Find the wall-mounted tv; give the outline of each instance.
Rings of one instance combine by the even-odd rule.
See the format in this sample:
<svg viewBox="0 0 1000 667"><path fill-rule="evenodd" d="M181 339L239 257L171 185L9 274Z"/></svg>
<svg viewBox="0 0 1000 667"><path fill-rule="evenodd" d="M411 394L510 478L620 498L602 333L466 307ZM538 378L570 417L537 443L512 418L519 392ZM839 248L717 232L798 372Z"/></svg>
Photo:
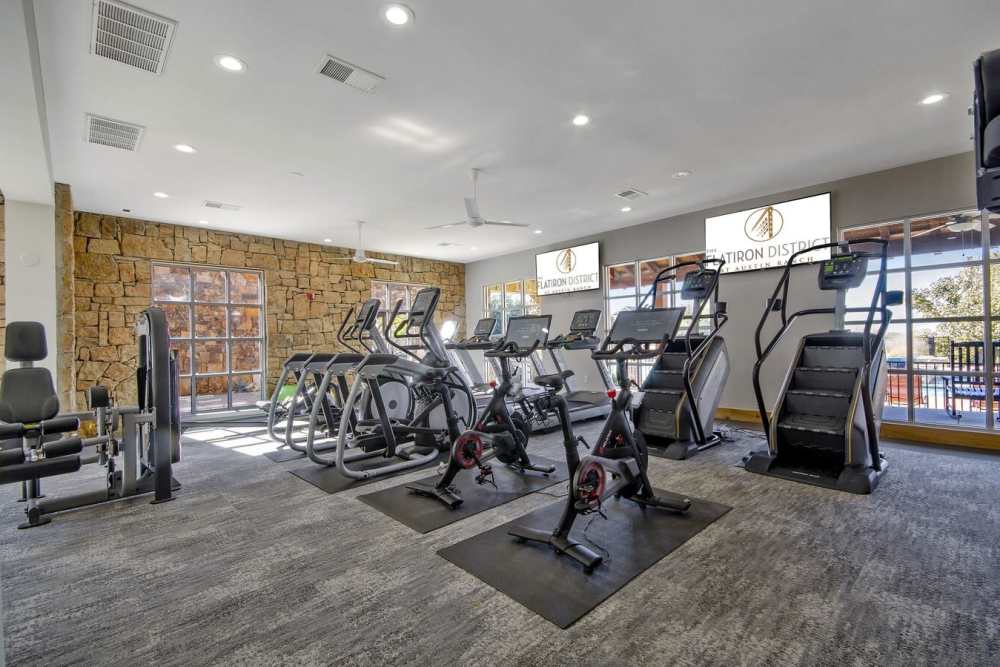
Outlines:
<svg viewBox="0 0 1000 667"><path fill-rule="evenodd" d="M725 259L722 273L732 273L785 266L792 253L811 246L830 242L831 226L830 192L819 195L773 204L705 219L706 256ZM830 253L828 248L821 251L801 255L795 263L808 263L828 258Z"/></svg>
<svg viewBox="0 0 1000 667"><path fill-rule="evenodd" d="M542 296L600 289L599 243L595 242L588 244L557 250L536 255L536 271L538 295Z"/></svg>

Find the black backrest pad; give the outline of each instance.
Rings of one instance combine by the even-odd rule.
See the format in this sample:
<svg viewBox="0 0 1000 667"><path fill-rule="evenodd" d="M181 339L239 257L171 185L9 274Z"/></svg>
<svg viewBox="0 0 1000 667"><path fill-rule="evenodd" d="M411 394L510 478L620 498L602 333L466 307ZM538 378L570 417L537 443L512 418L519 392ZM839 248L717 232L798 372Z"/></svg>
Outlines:
<svg viewBox="0 0 1000 667"><path fill-rule="evenodd" d="M47 356L47 349L44 326L39 322L21 321L8 323L6 330L5 356L8 360L21 362L26 361L41 361Z"/></svg>
<svg viewBox="0 0 1000 667"><path fill-rule="evenodd" d="M59 412L59 402L55 392L50 372L44 368L14 368L4 372L0 386L0 419L6 422L17 423L34 423L54 417Z"/></svg>
<svg viewBox="0 0 1000 667"><path fill-rule="evenodd" d="M1000 115L1000 49L983 54L982 59L983 99L986 116L983 120L984 126Z"/></svg>

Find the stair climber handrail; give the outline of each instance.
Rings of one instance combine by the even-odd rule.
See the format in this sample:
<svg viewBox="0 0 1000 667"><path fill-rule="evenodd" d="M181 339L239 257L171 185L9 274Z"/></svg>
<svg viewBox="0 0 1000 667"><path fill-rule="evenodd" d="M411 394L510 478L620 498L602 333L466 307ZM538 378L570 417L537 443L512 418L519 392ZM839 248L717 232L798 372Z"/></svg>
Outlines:
<svg viewBox="0 0 1000 667"><path fill-rule="evenodd" d="M850 253L851 247L874 243L880 247L880 253L867 255L880 257L879 274L869 308L846 308L844 312L867 312L863 337L863 347L865 358L862 394L869 434L869 448L873 453L873 460L876 466L878 449L877 436L874 432L874 416L872 412L872 399L868 380L871 364L872 343L870 334L876 312L880 312L881 320L878 337L879 342L886 331L891 314L886 305L886 282L888 241L880 238L866 238L854 240L821 244L802 249L792 254L786 263L782 275L766 305L755 331L755 349L757 356L752 375L755 396L765 434L770 444L770 423L760 383L760 371L763 364L790 328L799 317L826 314L835 314L838 310L832 307L803 309L788 315L787 309L790 274L797 258L805 254L824 249L842 249ZM761 334L772 312L780 312L781 326L764 348L761 342Z"/></svg>

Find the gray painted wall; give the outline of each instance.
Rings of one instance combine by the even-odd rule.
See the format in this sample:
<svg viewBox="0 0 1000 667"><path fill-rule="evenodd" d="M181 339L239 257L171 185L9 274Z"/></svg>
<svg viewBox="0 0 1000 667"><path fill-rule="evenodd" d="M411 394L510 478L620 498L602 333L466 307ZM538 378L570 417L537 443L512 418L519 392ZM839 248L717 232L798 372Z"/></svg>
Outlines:
<svg viewBox="0 0 1000 667"><path fill-rule="evenodd" d="M465 276L469 330L483 311L483 285L534 276L534 254L591 241L600 241L602 265L702 250L704 246L704 218L830 191L833 231L859 224L976 207L973 156L968 153L741 201L629 227L467 264ZM730 319L724 331L733 368L721 403L723 407L755 409L751 379L754 360L753 333L761 314L764 302L780 276L780 269L725 275L720 284L720 298L728 303ZM552 315L555 334L567 329L574 310L602 307L603 294L599 291L541 297L542 311ZM775 352L762 376L764 387L774 387L783 375L799 335L830 328L832 322L813 318L798 325ZM832 296L815 289L814 267L801 267L795 270L790 308L832 306ZM597 389L597 373L586 354L570 352L567 357L582 386Z"/></svg>

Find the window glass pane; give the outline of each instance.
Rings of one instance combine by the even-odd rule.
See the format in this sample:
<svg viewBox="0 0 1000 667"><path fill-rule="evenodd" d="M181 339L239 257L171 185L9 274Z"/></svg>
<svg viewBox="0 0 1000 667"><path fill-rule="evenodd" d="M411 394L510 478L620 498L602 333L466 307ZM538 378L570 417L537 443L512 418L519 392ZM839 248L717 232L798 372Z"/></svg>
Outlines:
<svg viewBox="0 0 1000 667"><path fill-rule="evenodd" d="M233 306L230 310L230 315L231 337L238 338L242 338L261 337L261 308L254 306Z"/></svg>
<svg viewBox="0 0 1000 667"><path fill-rule="evenodd" d="M636 268L635 263L631 263L614 265L607 267L607 294L609 298L628 296L636 295Z"/></svg>
<svg viewBox="0 0 1000 667"><path fill-rule="evenodd" d="M197 377L195 381L196 392L195 411L206 411L224 409L228 407L228 376L216 376L212 377Z"/></svg>
<svg viewBox="0 0 1000 667"><path fill-rule="evenodd" d="M187 377L188 378L181 378L179 384L179 395L180 411L183 413L189 413L191 410L191 378Z"/></svg>
<svg viewBox="0 0 1000 667"><path fill-rule="evenodd" d="M962 267L915 270L911 272L911 284L912 318L983 317L983 284L982 269L979 264Z"/></svg>
<svg viewBox="0 0 1000 667"><path fill-rule="evenodd" d="M893 372L890 359L890 371L887 376L887 380L885 401L883 405L882 418L884 420L904 422L908 420L909 390L908 375L904 372Z"/></svg>
<svg viewBox="0 0 1000 667"><path fill-rule="evenodd" d="M887 268L904 268L905 264L904 251L904 222L898 221L853 228L843 231L840 236L844 240L856 240L868 238L880 238L888 241L887 256ZM869 262L869 270L877 270L877 261Z"/></svg>
<svg viewBox="0 0 1000 667"><path fill-rule="evenodd" d="M202 373L227 372L227 357L226 350L227 346L225 341L199 341L195 343L195 357L196 373Z"/></svg>
<svg viewBox="0 0 1000 667"><path fill-rule="evenodd" d="M868 275L859 287L847 290L845 296L845 304L847 308L869 308L878 277L877 273ZM905 272L886 273L887 291L898 290L905 291ZM905 320L905 308L902 304L891 308L894 321L900 321ZM847 320L863 320L867 314L863 312L848 312L846 316Z"/></svg>
<svg viewBox="0 0 1000 667"><path fill-rule="evenodd" d="M186 267L167 265L153 265L151 278L152 282L152 296L155 301L191 301L190 276L190 270Z"/></svg>
<svg viewBox="0 0 1000 667"><path fill-rule="evenodd" d="M240 371L257 371L261 369L261 345L259 341L237 341L232 343L231 348L231 366L233 372Z"/></svg>
<svg viewBox="0 0 1000 667"><path fill-rule="evenodd" d="M385 282L373 281L372 286L371 297L379 299L384 306L387 300L387 286Z"/></svg>
<svg viewBox="0 0 1000 667"><path fill-rule="evenodd" d="M177 351L177 368L180 375L191 375L191 342L171 340L170 349Z"/></svg>
<svg viewBox="0 0 1000 667"><path fill-rule="evenodd" d="M195 301L217 303L221 303L226 301L226 273L223 271L201 270L194 271L194 293Z"/></svg>
<svg viewBox="0 0 1000 667"><path fill-rule="evenodd" d="M704 259L704 253L694 253L696 254L682 255L674 258L676 263L689 262L696 262ZM684 277L689 273L697 271L699 267L691 264L690 266L682 267L676 271L678 288L682 282Z"/></svg>
<svg viewBox="0 0 1000 667"><path fill-rule="evenodd" d="M519 309L522 305L522 287L520 281L511 281L504 284L504 305L508 313L509 318L513 309Z"/></svg>
<svg viewBox="0 0 1000 667"><path fill-rule="evenodd" d="M608 314L606 326L610 330L618 313L624 311L631 311L636 309L636 301L635 297L626 297L628 298L608 299Z"/></svg>
<svg viewBox="0 0 1000 667"><path fill-rule="evenodd" d="M252 405L261 397L261 379L260 375L254 374L241 374L239 375L233 375L231 380L232 402L233 407Z"/></svg>
<svg viewBox="0 0 1000 667"><path fill-rule="evenodd" d="M490 312L496 312L502 310L503 305L502 290L501 285L497 284L495 285L490 285L485 288L485 298L486 310Z"/></svg>
<svg viewBox="0 0 1000 667"><path fill-rule="evenodd" d="M906 322L891 322L888 327L885 336L885 348L888 368L900 370L906 368L907 353ZM847 329L851 331L862 332L866 326L863 322L854 322L846 325ZM877 332L879 324L875 323L872 328L873 333ZM918 357L915 352L914 359Z"/></svg>
<svg viewBox="0 0 1000 667"><path fill-rule="evenodd" d="M979 213L974 211L956 214L915 219L911 221L911 267L979 260L982 258L981 239Z"/></svg>
<svg viewBox="0 0 1000 667"><path fill-rule="evenodd" d="M169 334L171 338L191 338L190 306L185 304L159 303L155 306L160 308L164 311L167 321Z"/></svg>
<svg viewBox="0 0 1000 667"><path fill-rule="evenodd" d="M983 320L961 322L913 322L913 351L916 370L926 370L974 372L980 372L984 370L982 366L983 344Z"/></svg>
<svg viewBox="0 0 1000 667"><path fill-rule="evenodd" d="M408 304L414 303L415 298L418 293L425 287L421 285L409 285L407 289L408 289Z"/></svg>
<svg viewBox="0 0 1000 667"><path fill-rule="evenodd" d="M991 246L990 257L994 259L1000 258L1000 214L992 213L989 218L989 223L990 245Z"/></svg>
<svg viewBox="0 0 1000 667"><path fill-rule="evenodd" d="M982 375L957 372L944 375L916 373L913 378L914 384L913 398L914 408L914 419L915 423L980 428L985 428L985 383Z"/></svg>
<svg viewBox="0 0 1000 667"><path fill-rule="evenodd" d="M194 305L195 336L202 338L225 337L226 333L227 308L225 306L205 305Z"/></svg>
<svg viewBox="0 0 1000 667"><path fill-rule="evenodd" d="M532 278L523 280L524 294L524 305L528 312L535 312L531 309L539 305L537 290L537 279Z"/></svg>
<svg viewBox="0 0 1000 667"><path fill-rule="evenodd" d="M391 312L395 307L397 301L402 300L401 312L405 312L409 306L407 299L408 294L406 285L396 284L389 284L389 299L383 305L384 309Z"/></svg>
<svg viewBox="0 0 1000 667"><path fill-rule="evenodd" d="M230 290L230 303L248 303L257 304L261 303L260 275L256 273L242 272L229 272Z"/></svg>

